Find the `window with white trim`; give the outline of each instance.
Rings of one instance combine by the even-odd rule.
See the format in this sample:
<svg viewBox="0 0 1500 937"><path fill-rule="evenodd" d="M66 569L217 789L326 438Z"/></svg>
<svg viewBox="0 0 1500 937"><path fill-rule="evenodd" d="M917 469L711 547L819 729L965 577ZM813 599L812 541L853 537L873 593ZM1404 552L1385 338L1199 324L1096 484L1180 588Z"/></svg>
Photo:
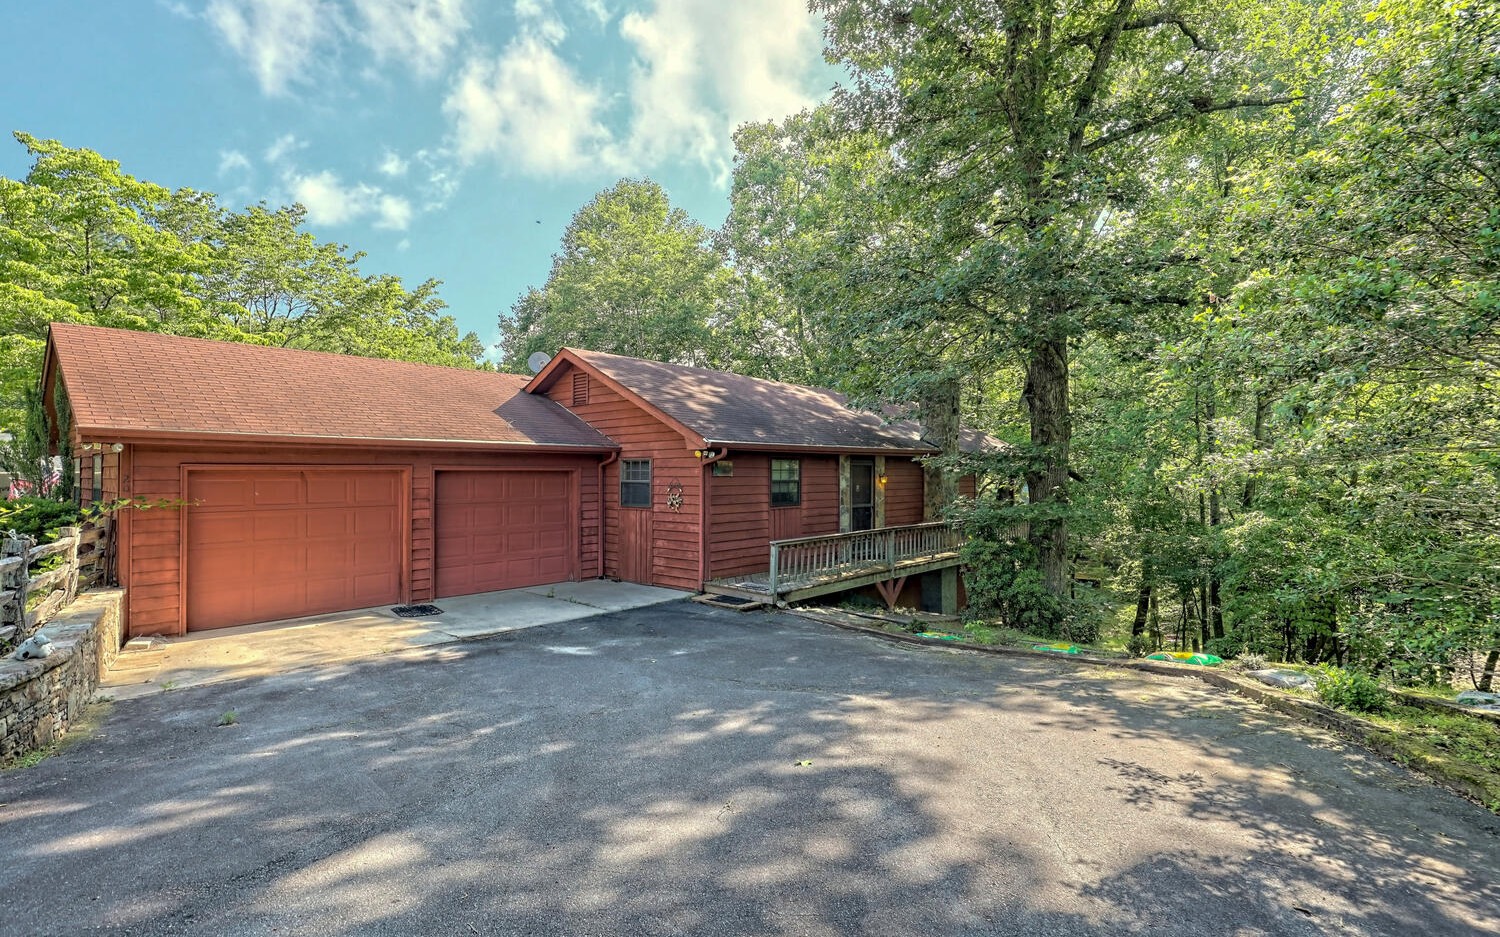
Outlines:
<svg viewBox="0 0 1500 937"><path fill-rule="evenodd" d="M651 504L651 460L621 460L619 502L622 507L638 507L649 508Z"/></svg>

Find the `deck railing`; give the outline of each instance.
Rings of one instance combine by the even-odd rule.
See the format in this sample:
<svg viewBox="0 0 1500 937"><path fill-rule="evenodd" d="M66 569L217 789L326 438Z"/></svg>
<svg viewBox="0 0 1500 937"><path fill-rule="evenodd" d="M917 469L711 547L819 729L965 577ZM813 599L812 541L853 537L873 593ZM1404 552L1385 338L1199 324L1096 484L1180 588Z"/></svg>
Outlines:
<svg viewBox="0 0 1500 937"><path fill-rule="evenodd" d="M846 533L770 541L769 587L772 597L777 596L782 588L798 581L856 571L870 571L888 567L893 573L902 562L956 553L965 541L962 534L948 522L930 522Z"/></svg>

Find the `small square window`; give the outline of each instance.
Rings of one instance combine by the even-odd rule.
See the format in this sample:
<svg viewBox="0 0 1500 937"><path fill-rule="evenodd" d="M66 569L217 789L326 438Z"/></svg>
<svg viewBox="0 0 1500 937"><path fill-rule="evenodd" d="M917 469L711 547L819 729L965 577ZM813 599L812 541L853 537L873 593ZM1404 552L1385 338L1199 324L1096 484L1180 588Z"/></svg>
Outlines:
<svg viewBox="0 0 1500 937"><path fill-rule="evenodd" d="M621 460L619 504L623 507L651 507L651 460Z"/></svg>
<svg viewBox="0 0 1500 937"><path fill-rule="evenodd" d="M792 459L771 459L771 467L770 498L772 507L800 506L800 460Z"/></svg>

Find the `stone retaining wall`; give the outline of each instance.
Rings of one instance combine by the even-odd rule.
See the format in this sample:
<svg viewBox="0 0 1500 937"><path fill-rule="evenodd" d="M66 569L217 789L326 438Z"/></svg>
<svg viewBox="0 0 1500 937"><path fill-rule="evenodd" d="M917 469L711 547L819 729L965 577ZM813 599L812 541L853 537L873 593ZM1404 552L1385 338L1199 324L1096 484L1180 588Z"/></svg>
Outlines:
<svg viewBox="0 0 1500 937"><path fill-rule="evenodd" d="M112 589L82 593L41 630L54 642L53 654L41 660L18 661L8 656L0 661L0 763L44 747L59 739L94 696L102 675L114 659L121 644L121 610L124 590Z"/></svg>

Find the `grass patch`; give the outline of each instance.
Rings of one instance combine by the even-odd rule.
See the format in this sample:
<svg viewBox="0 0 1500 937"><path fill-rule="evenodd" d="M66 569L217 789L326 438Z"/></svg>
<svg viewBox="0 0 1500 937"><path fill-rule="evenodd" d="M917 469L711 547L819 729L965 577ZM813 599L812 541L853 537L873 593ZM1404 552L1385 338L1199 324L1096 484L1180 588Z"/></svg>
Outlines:
<svg viewBox="0 0 1500 937"><path fill-rule="evenodd" d="M1369 721L1398 732L1409 742L1427 749L1436 756L1450 758L1495 773L1500 781L1500 725L1460 713L1450 714L1412 706L1394 705L1383 713L1365 715Z"/></svg>
<svg viewBox="0 0 1500 937"><path fill-rule="evenodd" d="M1383 713L1365 714L1364 718L1385 730L1378 740L1390 747L1396 760L1428 772L1460 782L1473 789L1491 811L1500 814L1500 725L1460 713L1446 713L1414 706L1392 705Z"/></svg>
<svg viewBox="0 0 1500 937"><path fill-rule="evenodd" d="M32 768L61 750L61 742L53 742L45 747L10 758L0 765L0 770L16 770Z"/></svg>
<svg viewBox="0 0 1500 937"><path fill-rule="evenodd" d="M49 758L88 738L107 717L113 706L113 700L106 698L95 698L83 710L73 722L64 736L39 749L0 762L0 770L8 771L32 768Z"/></svg>

